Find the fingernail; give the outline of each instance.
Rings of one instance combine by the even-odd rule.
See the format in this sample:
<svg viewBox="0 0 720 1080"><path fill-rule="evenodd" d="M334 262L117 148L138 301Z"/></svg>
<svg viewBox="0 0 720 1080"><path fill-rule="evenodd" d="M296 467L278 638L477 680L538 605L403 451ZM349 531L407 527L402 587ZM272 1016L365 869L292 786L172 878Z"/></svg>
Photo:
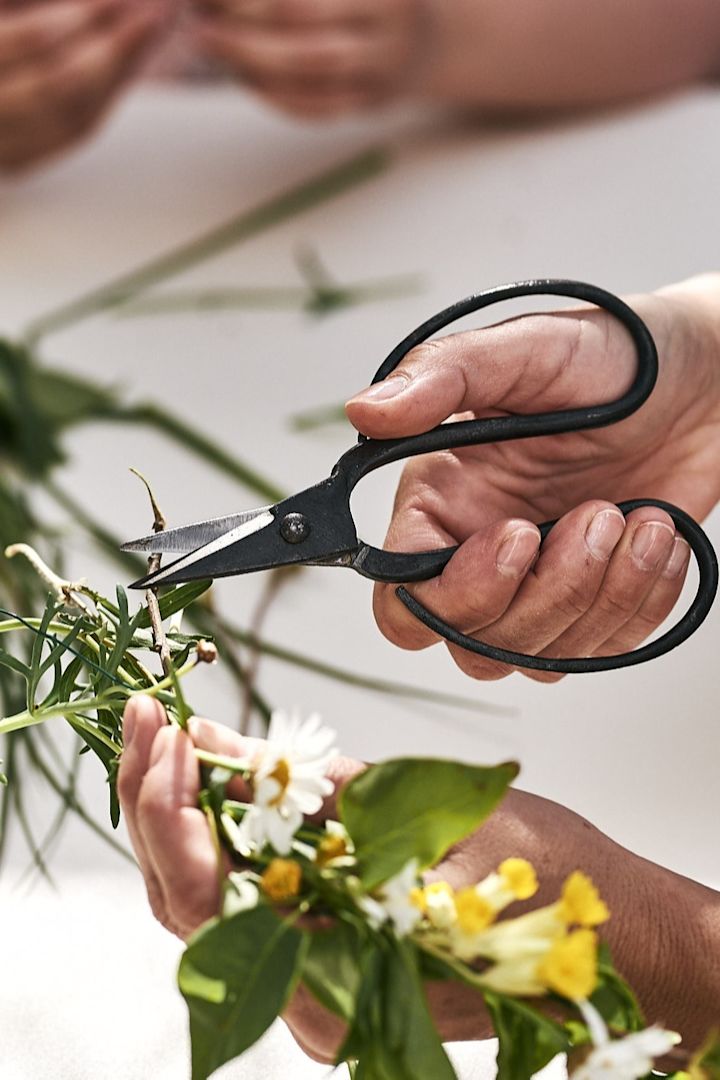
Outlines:
<svg viewBox="0 0 720 1080"><path fill-rule="evenodd" d="M390 377L367 388L354 396L348 403L365 402L373 403L388 400L397 396L405 390L409 384L409 380L405 377L396 375Z"/></svg>
<svg viewBox="0 0 720 1080"><path fill-rule="evenodd" d="M637 565L644 570L653 570L657 568L662 560L666 559L674 534L674 529L662 522L646 522L638 527L633 537L631 548L633 557Z"/></svg>
<svg viewBox="0 0 720 1080"><path fill-rule="evenodd" d="M684 571L689 561L690 555L690 548L688 543L680 537L676 537L674 542L672 551L668 560L662 572L662 576L670 579L679 577Z"/></svg>
<svg viewBox="0 0 720 1080"><path fill-rule="evenodd" d="M620 511L613 509L605 509L596 513L586 529L585 538L588 547L593 556L602 561L607 561L611 555L622 535L625 527L625 520Z"/></svg>
<svg viewBox="0 0 720 1080"><path fill-rule="evenodd" d="M496 563L498 570L506 576L515 577L521 576L537 553L540 541L540 536L538 530L528 527L522 527L517 529L504 539L498 550L496 557Z"/></svg>

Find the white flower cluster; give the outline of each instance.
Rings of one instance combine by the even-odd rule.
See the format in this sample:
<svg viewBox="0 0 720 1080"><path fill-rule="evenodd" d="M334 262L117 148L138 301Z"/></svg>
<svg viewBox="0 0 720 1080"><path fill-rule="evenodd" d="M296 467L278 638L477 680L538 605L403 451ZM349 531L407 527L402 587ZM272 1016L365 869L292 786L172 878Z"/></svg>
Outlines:
<svg viewBox="0 0 720 1080"><path fill-rule="evenodd" d="M318 813L325 799L335 788L326 775L330 762L337 754L334 731L322 725L318 715L314 714L303 721L297 713L289 714L276 710L272 714L266 742L260 756L253 764L253 801L239 825L228 814L222 818L230 843L241 855L246 856L270 843L280 856L291 852L293 839L305 815Z"/></svg>

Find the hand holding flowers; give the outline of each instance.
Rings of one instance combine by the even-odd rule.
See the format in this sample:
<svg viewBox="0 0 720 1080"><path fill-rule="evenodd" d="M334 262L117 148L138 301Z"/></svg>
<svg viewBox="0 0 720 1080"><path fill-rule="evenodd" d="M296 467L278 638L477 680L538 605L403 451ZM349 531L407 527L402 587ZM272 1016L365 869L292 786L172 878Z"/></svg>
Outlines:
<svg viewBox="0 0 720 1080"><path fill-rule="evenodd" d="M440 844L437 828L447 806L442 769L473 770L447 762L392 762L368 768L332 753L330 734L315 719L305 725L276 715L268 742L244 739L206 720L191 719L188 736L167 726L159 706L136 697L125 720L132 733L120 770L119 791L142 866L153 867L148 885L157 915L172 929L191 939L180 970L180 984L190 1006L194 1077L204 1077L253 1042L281 1010L301 1047L321 1061L359 1060L358 1077L425 1075L412 1070L431 1067L433 1079L455 1075L438 1040L500 1036L499 1076L514 1080L531 1075L558 1052L569 1052L582 1080L645 1075L638 1064L669 1051L677 1037L658 1026L637 1033L643 1022L634 998L612 969L597 930L608 919L608 907L589 877L572 866L606 866L610 843L565 809L547 803L545 813L564 844L526 829L529 802L546 802L513 790L479 833L466 821L452 825L458 842ZM503 795L514 769L484 770L483 809L473 808L478 819L486 816ZM399 794L417 765L425 779L421 795L430 814L420 823L410 784ZM265 1016L248 1015L246 988L253 960L253 1000L264 1003ZM392 1050L389 1032L394 1025L414 1037ZM214 830L223 841L221 882L211 839ZM196 755L212 770L202 797ZM276 976L272 986L256 968L260 954ZM631 855L610 879L610 894L616 894L616 877L631 871ZM541 888L528 855L544 870ZM433 798L434 769L441 780Z"/></svg>

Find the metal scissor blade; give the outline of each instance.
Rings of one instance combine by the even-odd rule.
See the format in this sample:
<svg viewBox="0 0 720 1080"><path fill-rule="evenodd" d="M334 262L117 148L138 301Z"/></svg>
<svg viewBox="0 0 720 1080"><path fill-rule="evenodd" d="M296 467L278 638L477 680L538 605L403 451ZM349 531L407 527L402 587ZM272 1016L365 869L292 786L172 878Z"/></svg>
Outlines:
<svg viewBox="0 0 720 1080"><path fill-rule="evenodd" d="M263 507L236 514L198 522L184 526L153 533L139 539L122 544L121 551L140 552L148 554L181 553L193 552L199 548L240 527L269 511L270 507Z"/></svg>
<svg viewBox="0 0 720 1080"><path fill-rule="evenodd" d="M225 532L165 567L131 584L130 589L151 588L156 586L226 575L237 571L229 568L226 550L254 533L264 529L276 519L271 508L255 514L250 518L239 525Z"/></svg>
<svg viewBox="0 0 720 1080"><path fill-rule="evenodd" d="M146 588L201 579L224 577L297 564L311 564L319 561L336 560L348 553L354 553L359 545L348 503L345 476L337 474L279 503L241 525L133 584L131 588ZM349 565L346 559L339 565Z"/></svg>

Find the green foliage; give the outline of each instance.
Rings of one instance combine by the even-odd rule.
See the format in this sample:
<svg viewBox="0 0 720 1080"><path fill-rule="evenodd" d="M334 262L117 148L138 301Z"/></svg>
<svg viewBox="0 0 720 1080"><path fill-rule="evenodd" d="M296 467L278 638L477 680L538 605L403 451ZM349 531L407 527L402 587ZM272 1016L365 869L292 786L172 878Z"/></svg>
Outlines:
<svg viewBox="0 0 720 1080"><path fill-rule="evenodd" d="M497 1080L529 1080L555 1057L569 1048L569 1038L562 1026L546 1017L526 1003L501 994L485 992L484 998L499 1042L497 1061Z"/></svg>
<svg viewBox="0 0 720 1080"><path fill-rule="evenodd" d="M716 1027L711 1030L702 1046L694 1056L691 1063L693 1080L720 1080L720 1027Z"/></svg>
<svg viewBox="0 0 720 1080"><path fill-rule="evenodd" d="M192 1080L203 1080L223 1064L242 1053L260 1037L280 1013L299 979L307 946L306 936L287 921L280 920L268 906L262 905L226 919L216 919L204 925L191 940L180 962L178 982L189 1009L192 1050Z"/></svg>
<svg viewBox="0 0 720 1080"><path fill-rule="evenodd" d="M357 1060L357 1080L415 1080L419 1077L431 1077L435 1080L454 1080L456 1075L445 1052L429 1012L421 981L417 949L411 942L377 934L368 944L361 960L360 973L361 978L353 1024L337 1058L338 1062L349 1060Z"/></svg>
<svg viewBox="0 0 720 1080"><path fill-rule="evenodd" d="M602 942L599 949L599 962L598 967L599 985L589 999L601 1014L611 1030L617 1034L622 1034L641 1030L645 1025L644 1018L634 994L627 984L613 967L610 951L606 943Z"/></svg>
<svg viewBox="0 0 720 1080"><path fill-rule="evenodd" d="M415 759L396 759L370 768L353 779L342 792L339 801L339 814L356 847L360 876L366 888L370 889L399 872L411 859L417 858L421 870L438 862L449 848L474 831L499 803L518 771L517 764L507 763L492 767L473 766L458 762Z"/></svg>
<svg viewBox="0 0 720 1080"><path fill-rule="evenodd" d="M58 438L67 427L106 415L114 405L114 396L97 386L68 374L50 370L42 366L25 346L0 339L0 455L27 476L37 478L47 474L51 468L65 459Z"/></svg>
<svg viewBox="0 0 720 1080"><path fill-rule="evenodd" d="M345 920L338 920L327 928L314 931L309 937L309 946L305 959L301 979L324 1007L349 1022L353 1019L356 998L360 983L360 966L365 935L361 933L357 925Z"/></svg>

